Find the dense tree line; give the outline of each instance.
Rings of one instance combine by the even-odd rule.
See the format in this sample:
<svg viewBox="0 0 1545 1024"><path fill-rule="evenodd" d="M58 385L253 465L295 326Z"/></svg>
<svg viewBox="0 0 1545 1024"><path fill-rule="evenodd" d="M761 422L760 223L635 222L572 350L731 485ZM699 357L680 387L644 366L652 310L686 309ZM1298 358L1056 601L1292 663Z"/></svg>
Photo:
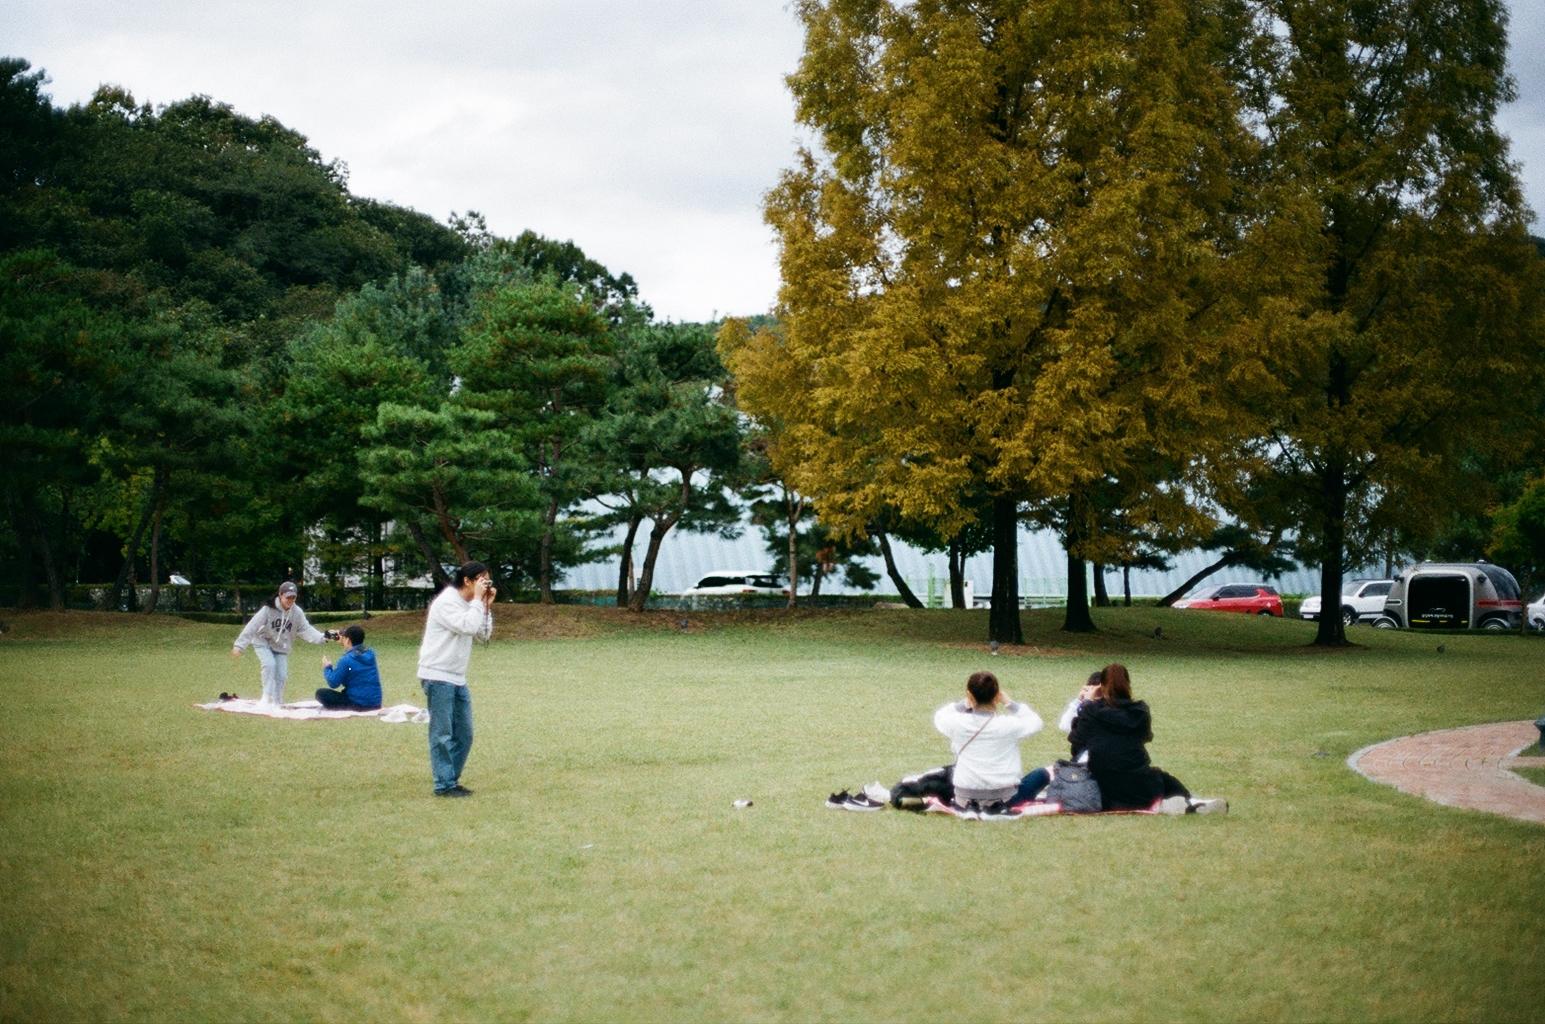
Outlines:
<svg viewBox="0 0 1545 1024"><path fill-rule="evenodd" d="M735 532L748 508L775 565L813 594L831 577L872 586L863 558L878 554L907 603L920 604L894 567L893 540L948 554L953 603L962 604L965 558L993 552L992 639L1019 641L1017 531L1026 521L1058 530L1068 552L1068 629L1093 629L1107 568L1159 567L1185 547L1216 551L1214 565L1276 570L1294 552L1322 566L1322 588L1334 593L1349 562L1487 554L1545 581L1541 261L1493 113L1510 94L1501 8L1491 0L1454 8L1405 0L1307 5L1277 0L1148 0L1132 3L804 0L805 53L789 84L815 142L767 195L784 281L775 315L710 325L657 322L630 275L610 271L569 241L494 237L476 214L434 218L349 193L345 166L324 160L297 131L199 96L154 109L114 86L69 109L55 108L26 61L0 60L0 389L0 580L23 602L62 604L72 582L106 582L108 607L175 570L195 579L269 581L311 567L384 584L388 562L443 581L445 564L476 557L494 564L505 586L550 598L566 567L599 555L598 534L622 531L618 603L643 608L663 539L674 529ZM1339 619L1325 619L1320 642L1343 641Z"/></svg>
<svg viewBox="0 0 1545 1024"><path fill-rule="evenodd" d="M1148 564L1184 546L1223 547L1218 564L1263 564L1294 537L1300 555L1321 566L1322 591L1338 594L1349 554L1366 565L1378 551L1447 553L1461 527L1481 536L1465 558L1489 549L1536 573L1542 394L1541 261L1525 230L1529 216L1493 118L1513 89L1505 70L1505 11L1493 0L1453 5L1401 0L1305 4L1283 0L1145 0L1129 3L1052 0L804 0L805 53L790 80L799 118L815 138L768 196L765 215L780 239L783 283L776 327L726 324L719 341L745 407L769 426L771 464L839 533L863 538L906 529L952 546L988 528L994 559L992 639L1020 640L1015 536L1026 518L1058 529L1069 555L1067 629L1092 630L1085 566ZM1324 616L1317 642L1344 643L1342 622Z"/></svg>
<svg viewBox="0 0 1545 1024"><path fill-rule="evenodd" d="M0 581L14 585L19 603L63 604L70 583L112 581L103 604L118 608L141 580L155 590L172 570L201 581L271 581L318 564L325 579L358 573L380 586L388 559L442 581L446 563L488 560L507 586L550 596L565 567L594 556L593 535L618 523L650 530L635 592L625 570L618 598L642 608L662 539L672 529L723 529L736 518L726 490L744 482L740 417L730 405L711 325L657 322L627 274L614 275L573 245L532 234L498 239L474 213L441 224L417 212L351 195L343 165L324 161L300 134L269 118L252 119L203 96L152 109L118 87L102 87L87 104L56 109L26 61L0 61L0 485L9 530L0 545Z"/></svg>

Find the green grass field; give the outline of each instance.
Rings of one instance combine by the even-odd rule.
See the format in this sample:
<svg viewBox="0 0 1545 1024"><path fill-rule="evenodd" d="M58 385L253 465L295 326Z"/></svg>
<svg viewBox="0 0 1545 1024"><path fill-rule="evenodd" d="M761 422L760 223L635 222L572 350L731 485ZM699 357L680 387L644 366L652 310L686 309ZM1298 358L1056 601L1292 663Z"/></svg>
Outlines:
<svg viewBox="0 0 1545 1024"><path fill-rule="evenodd" d="M431 798L423 727L366 720L286 722L194 710L222 690L257 694L256 660L228 661L234 628L128 615L13 615L0 641L0 1020L757 1020L1545 1020L1545 828L1429 803L1365 781L1344 764L1360 746L1425 729L1537 717L1545 707L1545 640L1505 636L1431 638L1357 628L1353 650L1312 651L1312 624L1143 609L1099 611L1099 636L1063 636L1058 612L1026 613L1027 648L989 657L983 613L885 611L797 615L682 615L501 607L498 637L472 657L476 739L464 780L478 795L465 801ZM1064 818L981 824L891 811L858 815L824 808L827 792L943 763L949 755L929 718L974 669L991 667L1011 693L1052 720L1089 670L1122 659L1155 712L1154 759L1200 794L1229 797L1229 816ZM391 702L423 702L413 678L419 618L371 620ZM310 696L321 649L300 645L287 696ZM1025 743L1027 767L1066 753L1051 726Z"/></svg>

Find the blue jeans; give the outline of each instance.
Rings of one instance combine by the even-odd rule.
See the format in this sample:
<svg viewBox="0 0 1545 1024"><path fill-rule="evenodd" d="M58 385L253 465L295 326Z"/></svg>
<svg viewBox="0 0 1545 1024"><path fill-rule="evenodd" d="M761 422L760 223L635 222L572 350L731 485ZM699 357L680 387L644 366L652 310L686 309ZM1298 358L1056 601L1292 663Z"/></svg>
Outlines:
<svg viewBox="0 0 1545 1024"><path fill-rule="evenodd" d="M431 718L428 729L429 758L436 792L445 792L457 786L473 740L471 700L468 687L440 681L421 680Z"/></svg>
<svg viewBox="0 0 1545 1024"><path fill-rule="evenodd" d="M1011 805L1034 799L1036 795L1048 785L1051 778L1050 773L1046 768L1042 767L1033 770L1023 777L1016 795L1010 800Z"/></svg>

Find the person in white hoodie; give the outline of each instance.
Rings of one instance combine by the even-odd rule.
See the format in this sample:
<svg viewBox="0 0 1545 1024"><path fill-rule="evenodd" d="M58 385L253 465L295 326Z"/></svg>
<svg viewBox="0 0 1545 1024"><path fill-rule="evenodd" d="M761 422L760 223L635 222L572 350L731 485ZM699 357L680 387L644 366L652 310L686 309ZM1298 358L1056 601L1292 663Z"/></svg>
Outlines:
<svg viewBox="0 0 1545 1024"><path fill-rule="evenodd" d="M1023 739L1040 731L1044 722L1030 706L1008 699L992 672L976 672L968 678L966 700L943 705L934 715L935 728L949 739L956 761L953 771L954 801L957 806L969 808L973 801L982 809L1009 802L1018 790L1023 773L1019 744Z"/></svg>
<svg viewBox="0 0 1545 1024"><path fill-rule="evenodd" d="M260 607L234 642L231 654L233 659L239 659L243 650L251 645L260 663L262 690L261 705L277 707L283 703L283 695L288 673L288 659L295 636L319 645L331 638L311 625L297 603L298 589L294 582L286 581L279 586L276 594Z"/></svg>
<svg viewBox="0 0 1545 1024"><path fill-rule="evenodd" d="M435 796L462 797L472 793L459 782L473 739L471 702L467 674L474 637L489 640L492 630L492 604L496 594L487 565L474 561L461 566L452 574L452 582L431 602L418 658L418 675L427 699L430 715L428 734L429 756Z"/></svg>

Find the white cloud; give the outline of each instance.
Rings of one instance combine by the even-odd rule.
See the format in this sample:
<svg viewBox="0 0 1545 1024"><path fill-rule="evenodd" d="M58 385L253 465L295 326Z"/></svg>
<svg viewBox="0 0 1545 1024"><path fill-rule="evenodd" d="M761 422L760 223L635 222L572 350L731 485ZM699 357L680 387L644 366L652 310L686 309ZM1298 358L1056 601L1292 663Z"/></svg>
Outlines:
<svg viewBox="0 0 1545 1024"><path fill-rule="evenodd" d="M615 272L630 272L658 314L682 320L766 310L776 298L775 252L760 213L760 197L792 159L797 132L783 78L798 61L802 38L793 14L778 0L462 0L441 4L317 0L311 4L217 0L188 4L151 0L132 5L101 0L9 0L0 16L7 51L49 71L55 103L83 102L102 81L124 85L142 102L167 103L201 92L251 115L270 114L307 136L324 157L348 163L355 193L407 205L442 219L451 211L481 210L496 233L512 235L527 228L576 243ZM1512 0L1513 69L1523 96L1499 118L1522 162L1531 205L1545 211L1545 70L1534 56L1545 50L1539 0Z"/></svg>

